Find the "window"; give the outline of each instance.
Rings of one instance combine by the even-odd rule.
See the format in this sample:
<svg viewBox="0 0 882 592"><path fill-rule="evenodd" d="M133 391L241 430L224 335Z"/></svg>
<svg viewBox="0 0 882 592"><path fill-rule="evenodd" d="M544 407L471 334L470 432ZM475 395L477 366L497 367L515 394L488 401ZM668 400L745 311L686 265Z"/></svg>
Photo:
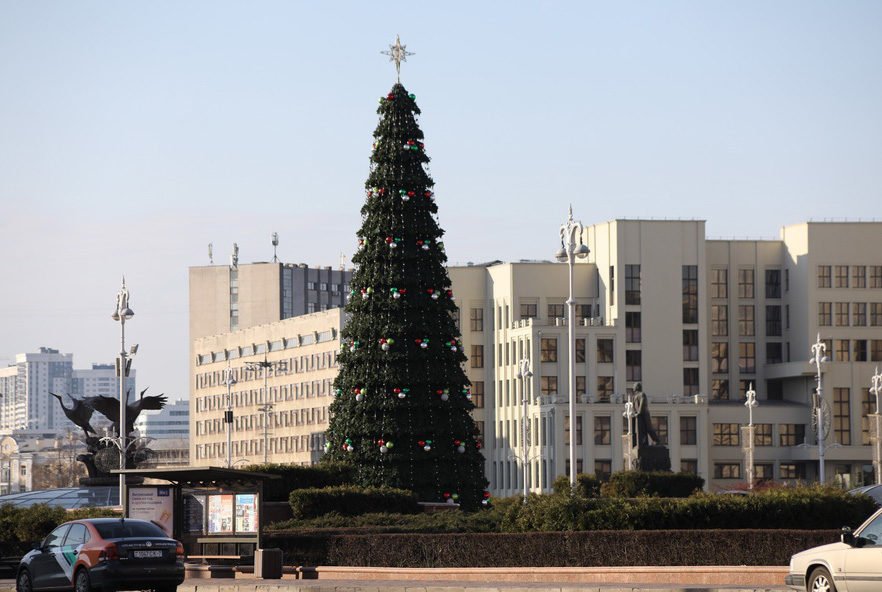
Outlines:
<svg viewBox="0 0 882 592"><path fill-rule="evenodd" d="M874 339L870 341L870 361L882 361L882 340Z"/></svg>
<svg viewBox="0 0 882 592"><path fill-rule="evenodd" d="M755 307L752 305L739 305L739 336L755 336Z"/></svg>
<svg viewBox="0 0 882 592"><path fill-rule="evenodd" d="M728 379L711 379L711 398L714 400L729 400L729 383Z"/></svg>
<svg viewBox="0 0 882 592"><path fill-rule="evenodd" d="M615 267L610 265L609 270L609 293L610 301L615 302Z"/></svg>
<svg viewBox="0 0 882 592"><path fill-rule="evenodd" d="M595 477L601 481L605 481L609 479L611 475L612 468L611 467L612 465L610 460L606 460L596 459L595 462Z"/></svg>
<svg viewBox="0 0 882 592"><path fill-rule="evenodd" d="M713 430L712 445L717 446L740 446L740 426L736 423L713 423Z"/></svg>
<svg viewBox="0 0 882 592"><path fill-rule="evenodd" d="M781 271L778 269L767 269L765 272L765 297L768 299L777 299L781 298Z"/></svg>
<svg viewBox="0 0 882 592"><path fill-rule="evenodd" d="M766 342L766 364L778 364L783 363L783 356L782 343L778 342Z"/></svg>
<svg viewBox="0 0 882 592"><path fill-rule="evenodd" d="M582 363L586 362L586 340L583 338L579 339L575 339L575 361L578 363Z"/></svg>
<svg viewBox="0 0 882 592"><path fill-rule="evenodd" d="M714 479L740 479L741 477L740 464L736 463L714 463Z"/></svg>
<svg viewBox="0 0 882 592"><path fill-rule="evenodd" d="M853 360L857 362L863 362L868 361L867 340L855 340L853 344Z"/></svg>
<svg viewBox="0 0 882 592"><path fill-rule="evenodd" d="M641 312L625 312L626 338L626 343L641 343Z"/></svg>
<svg viewBox="0 0 882 592"><path fill-rule="evenodd" d="M850 361L850 341L838 339L834 341L834 360L840 362L845 362Z"/></svg>
<svg viewBox="0 0 882 592"><path fill-rule="evenodd" d="M476 408L484 408L484 396L485 392L484 387L484 381L474 381L471 386L471 398L472 402Z"/></svg>
<svg viewBox="0 0 882 592"><path fill-rule="evenodd" d="M711 347L711 369L712 373L728 373L728 342L712 342Z"/></svg>
<svg viewBox="0 0 882 592"><path fill-rule="evenodd" d="M540 350L540 358L541 362L557 362L557 337L547 338L543 337L540 342L541 345Z"/></svg>
<svg viewBox="0 0 882 592"><path fill-rule="evenodd" d="M484 312L483 308L470 308L470 330L474 332L479 332L483 331L484 317Z"/></svg>
<svg viewBox="0 0 882 592"><path fill-rule="evenodd" d="M576 445L582 445L583 442L582 437L582 416L578 415L577 414L575 423L576 433ZM570 440L570 426L569 415L564 415L564 444L569 446Z"/></svg>
<svg viewBox="0 0 882 592"><path fill-rule="evenodd" d="M697 460L693 459L681 459L680 466L680 472L683 473L697 475L698 471L698 467Z"/></svg>
<svg viewBox="0 0 882 592"><path fill-rule="evenodd" d="M870 303L870 326L882 326L882 303L877 303L873 302L875 303Z"/></svg>
<svg viewBox="0 0 882 592"><path fill-rule="evenodd" d="M751 341L744 341L738 344L738 370L744 374L752 374L756 373L756 344Z"/></svg>
<svg viewBox="0 0 882 592"><path fill-rule="evenodd" d="M836 265L835 268L835 288L849 288L849 267L846 265Z"/></svg>
<svg viewBox="0 0 882 592"><path fill-rule="evenodd" d="M642 381L642 352L639 350L626 350L626 379L630 382ZM882 340L880 340L880 353L882 353Z"/></svg>
<svg viewBox="0 0 882 592"><path fill-rule="evenodd" d="M817 288L831 288L831 266L827 265L818 265L817 282Z"/></svg>
<svg viewBox="0 0 882 592"><path fill-rule="evenodd" d="M474 345L474 343L471 347L471 354L470 358L471 364L471 368L484 368L484 345Z"/></svg>
<svg viewBox="0 0 882 592"><path fill-rule="evenodd" d="M683 361L698 361L699 357L698 352L698 330L683 330Z"/></svg>
<svg viewBox="0 0 882 592"><path fill-rule="evenodd" d="M861 266L855 265L857 266L852 266L852 288L866 288L866 266L861 265Z"/></svg>
<svg viewBox="0 0 882 592"><path fill-rule="evenodd" d="M651 419L652 425L659 440L656 444L664 445L668 445L669 441L668 418L667 416L652 416Z"/></svg>
<svg viewBox="0 0 882 592"><path fill-rule="evenodd" d="M728 305L711 305L711 332L712 336L728 336Z"/></svg>
<svg viewBox="0 0 882 592"><path fill-rule="evenodd" d="M640 265L625 265L625 304L630 305L637 305L641 304Z"/></svg>
<svg viewBox="0 0 882 592"><path fill-rule="evenodd" d="M538 316L538 303L520 303L520 313L521 319L534 318Z"/></svg>
<svg viewBox="0 0 882 592"><path fill-rule="evenodd" d="M307 290L316 290L316 282L312 281L308 281L307 284Z"/></svg>
<svg viewBox="0 0 882 592"><path fill-rule="evenodd" d="M597 363L614 363L614 341L611 339L597 339Z"/></svg>
<svg viewBox="0 0 882 592"><path fill-rule="evenodd" d="M776 336L780 337L782 334L782 317L781 312L782 310L780 305L766 305L766 336Z"/></svg>
<svg viewBox="0 0 882 592"><path fill-rule="evenodd" d="M680 416L680 445L695 445L697 442L697 417L685 416Z"/></svg>
<svg viewBox="0 0 882 592"><path fill-rule="evenodd" d="M738 276L739 280L738 287L738 298L751 299L755 297L754 269L738 269Z"/></svg>
<svg viewBox="0 0 882 592"><path fill-rule="evenodd" d="M575 376L575 384L576 394L583 395L587 393L586 382L586 376Z"/></svg>
<svg viewBox="0 0 882 592"><path fill-rule="evenodd" d="M614 376L597 376L597 392L598 400L602 402L608 402L614 391Z"/></svg>
<svg viewBox="0 0 882 592"><path fill-rule="evenodd" d="M850 388L845 388L835 387L833 390L834 397L833 404L833 425L834 441L842 445L851 445L850 414Z"/></svg>
<svg viewBox="0 0 882 592"><path fill-rule="evenodd" d="M683 394L687 396L691 396L699 394L699 368L683 368Z"/></svg>
<svg viewBox="0 0 882 592"><path fill-rule="evenodd" d="M594 445L609 445L611 442L611 416L594 416Z"/></svg>
<svg viewBox="0 0 882 592"><path fill-rule="evenodd" d="M89 540L88 532L85 525L76 523L78 524L72 524L63 545L76 547L77 546L83 544Z"/></svg>
<svg viewBox="0 0 882 592"><path fill-rule="evenodd" d="M862 327L867 325L867 304L862 302L852 304L852 326Z"/></svg>
<svg viewBox="0 0 882 592"><path fill-rule="evenodd" d="M875 405L875 396L871 394L869 388L865 388L861 390L862 394L861 399L861 419L862 439L861 444L866 446L871 444L870 437L871 432L870 427L869 414L876 412Z"/></svg>
<svg viewBox="0 0 882 592"><path fill-rule="evenodd" d="M805 424L779 424L779 445L783 447L801 445L805 440Z"/></svg>
<svg viewBox="0 0 882 592"><path fill-rule="evenodd" d="M592 317L591 309L591 305L587 304L575 304L574 309L574 313L577 324L584 324L584 319Z"/></svg>
<svg viewBox="0 0 882 592"><path fill-rule="evenodd" d="M768 481L773 479L773 463L759 463L754 465L754 480L759 481Z"/></svg>
<svg viewBox="0 0 882 592"><path fill-rule="evenodd" d="M849 326L849 302L835 302L835 322L836 326Z"/></svg>
<svg viewBox="0 0 882 592"><path fill-rule="evenodd" d="M882 266L870 266L870 288L882 288Z"/></svg>
<svg viewBox="0 0 882 592"><path fill-rule="evenodd" d="M695 265L683 265L682 270L682 322L687 324L698 323L698 267Z"/></svg>
<svg viewBox="0 0 882 592"><path fill-rule="evenodd" d="M806 469L804 463L782 463L779 465L780 479L806 480Z"/></svg>
<svg viewBox="0 0 882 592"><path fill-rule="evenodd" d="M728 269L722 268L724 269L711 269L711 298L728 298Z"/></svg>
<svg viewBox="0 0 882 592"><path fill-rule="evenodd" d="M540 389L542 394L545 395L557 394L558 390L558 383L557 376L542 376L540 380Z"/></svg>
<svg viewBox="0 0 882 592"><path fill-rule="evenodd" d="M559 318L564 318L566 313L565 312L565 304L561 303L555 304L547 304L548 319Z"/></svg>
<svg viewBox="0 0 882 592"><path fill-rule="evenodd" d="M832 302L818 302L818 326L832 326Z"/></svg>
<svg viewBox="0 0 882 592"><path fill-rule="evenodd" d="M773 446L772 424L761 423L759 424L754 424L754 446Z"/></svg>

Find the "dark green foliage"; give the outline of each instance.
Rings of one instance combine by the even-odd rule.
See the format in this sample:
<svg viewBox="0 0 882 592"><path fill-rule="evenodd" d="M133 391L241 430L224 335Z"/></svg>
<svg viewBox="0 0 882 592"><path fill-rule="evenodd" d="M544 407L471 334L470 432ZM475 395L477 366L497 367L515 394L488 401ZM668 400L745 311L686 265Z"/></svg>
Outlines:
<svg viewBox="0 0 882 592"><path fill-rule="evenodd" d="M362 225L358 233L359 249L352 259L357 268L352 276L350 299L346 307L349 319L341 337L340 370L334 384L336 398L331 405L327 456L355 467L355 483L365 487L394 487L414 491L422 501L441 502L453 499L467 509L481 507L486 482L478 430L471 416L470 386L461 365L465 360L453 315L457 312L445 265L446 259L432 188L434 183L424 168L429 160L422 143L423 135L415 119L419 111L413 96L397 83L387 97L381 98L370 172L366 185L368 196L362 208Z"/></svg>
<svg viewBox="0 0 882 592"><path fill-rule="evenodd" d="M310 488L317 488L341 485L352 483L354 478L354 467L342 463L324 462L317 465L308 466L272 463L266 464L257 464L246 466L243 470L279 475L282 479L272 479L264 482L264 501L288 501L290 492L297 489Z"/></svg>
<svg viewBox="0 0 882 592"><path fill-rule="evenodd" d="M57 526L67 521L91 517L114 516L119 514L112 510L96 508L85 508L68 512L63 508L41 504L23 508L16 507L9 504L3 504L0 509L0 556L21 556L29 550L32 543L41 541Z"/></svg>
<svg viewBox="0 0 882 592"><path fill-rule="evenodd" d="M602 481L592 474L587 474L581 473L576 475L576 493L581 496L591 498L600 496ZM568 475L560 475L554 481L552 485L554 493L560 495L571 493L571 489Z"/></svg>
<svg viewBox="0 0 882 592"><path fill-rule="evenodd" d="M289 500L295 519L313 518L333 512L341 515L352 516L373 512L391 512L403 514L413 514L420 510L415 496L411 491L389 488L363 488L352 486L337 486L311 489L299 489L291 492Z"/></svg>
<svg viewBox="0 0 882 592"><path fill-rule="evenodd" d="M704 481L701 477L690 473L624 471L612 474L608 482L601 487L601 494L605 497L635 497L642 496L665 497L688 497L703 487Z"/></svg>
<svg viewBox="0 0 882 592"><path fill-rule="evenodd" d="M838 533L834 530L701 530L607 531L501 534L496 533L352 535L268 533L264 540L270 546L283 549L286 564L409 567L413 568L534 566L539 567L752 565L787 565L791 554L811 547L836 541Z"/></svg>

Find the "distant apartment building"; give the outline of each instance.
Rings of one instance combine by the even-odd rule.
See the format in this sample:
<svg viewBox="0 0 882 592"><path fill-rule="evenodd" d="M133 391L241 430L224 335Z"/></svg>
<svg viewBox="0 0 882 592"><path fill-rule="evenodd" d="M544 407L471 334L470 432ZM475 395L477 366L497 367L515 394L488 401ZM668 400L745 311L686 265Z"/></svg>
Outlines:
<svg viewBox="0 0 882 592"><path fill-rule="evenodd" d="M586 227L581 237L591 254L574 266L576 434L570 434L568 401L567 264L547 262L491 263L449 268L473 393L474 416L485 438L486 474L496 496L520 493L525 475L530 491L548 491L555 477L569 473L569 440L575 438L577 471L604 475L624 468L624 404L639 381L649 397L655 430L670 450L673 470L693 471L706 479L710 490L726 489L746 478L741 427L747 423L745 393L752 385L760 405L754 410L754 474L757 479L787 481L818 479L818 450L810 403L816 369L808 361L818 334L827 347L828 361L822 364L825 406L830 424L825 461L828 478L848 487L872 479L870 433L866 415L876 409L868 389L875 365L882 361L882 223L803 223L785 227L777 240L713 240L706 238L704 221L615 220ZM293 319L279 323L278 280L251 284L247 298L239 292L238 322L250 330L230 333L232 285L219 270L214 296L209 278L193 282L204 267L191 270L191 332L216 330L212 343L194 337L192 424L201 426L192 443L203 443L201 463L214 465L223 452L223 370L228 363L242 375L241 359L288 359L301 372L323 371L321 383L331 385L337 362L300 361L287 349L315 345ZM296 451L270 439L279 461L313 462L320 456L329 400L324 392L311 401L313 423L270 415L270 430L287 420L286 429L312 443ZM261 461L260 373L245 378L247 388L234 405L247 405L237 456ZM298 399L290 385L314 378L279 376L269 397ZM530 359L533 375L526 380L518 377L518 362ZM521 437L524 393L527 399L527 448ZM342 313L332 326L336 332L344 321Z"/></svg>
<svg viewBox="0 0 882 592"><path fill-rule="evenodd" d="M190 429L189 414L189 401L181 399L167 404L162 410L142 412L135 421L134 427L139 437L146 439L145 444L154 453L149 462L150 466L167 466L188 465L190 444L189 439Z"/></svg>
<svg viewBox="0 0 882 592"><path fill-rule="evenodd" d="M61 432L80 429L68 420L57 400L49 393L54 393L62 397L66 406L72 405L68 394L79 398L101 395L119 397L119 384L114 365L102 364L93 364L91 369L73 369L73 354L64 354L55 349L40 347L38 352L17 354L13 365L0 369L0 434L10 434L15 431L46 432ZM134 391L136 383L136 375L133 369L127 379L127 390ZM96 419L96 427L100 426L102 420L99 415Z"/></svg>

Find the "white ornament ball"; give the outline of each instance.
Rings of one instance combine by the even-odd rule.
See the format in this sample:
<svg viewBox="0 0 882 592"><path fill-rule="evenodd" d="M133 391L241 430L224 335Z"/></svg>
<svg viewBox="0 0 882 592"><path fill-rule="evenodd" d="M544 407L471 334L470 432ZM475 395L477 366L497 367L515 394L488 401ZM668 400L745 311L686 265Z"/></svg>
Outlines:
<svg viewBox="0 0 882 592"><path fill-rule="evenodd" d="M457 347L455 346L451 346L451 351L457 351Z"/></svg>
<svg viewBox="0 0 882 592"><path fill-rule="evenodd" d="M388 343L384 343L381 345L381 349L384 351L388 351L389 349L389 345Z"/></svg>
<svg viewBox="0 0 882 592"><path fill-rule="evenodd" d="M424 243L421 248L425 251L429 250L429 245Z"/></svg>
<svg viewBox="0 0 882 592"><path fill-rule="evenodd" d="M427 343L424 341L420 343L420 347L423 349L425 349L428 347L428 343Z"/></svg>
<svg viewBox="0 0 882 592"><path fill-rule="evenodd" d="M405 194L401 198L403 202L408 202L410 198L410 197Z"/></svg>
<svg viewBox="0 0 882 592"><path fill-rule="evenodd" d="M395 249L398 246L396 242L391 242L389 245L391 249Z"/></svg>
<svg viewBox="0 0 882 592"><path fill-rule="evenodd" d="M364 395L360 393L358 393L355 398L356 398L356 401L359 402L363 401L364 397Z"/></svg>
<svg viewBox="0 0 882 592"><path fill-rule="evenodd" d="M428 444L423 447L424 451L428 452L429 451L431 450L431 445L428 445Z"/></svg>
<svg viewBox="0 0 882 592"><path fill-rule="evenodd" d="M457 452L460 453L464 453L465 451L466 450L464 445L459 445L457 448Z"/></svg>
<svg viewBox="0 0 882 592"><path fill-rule="evenodd" d="M384 454L387 453L388 449L386 445L383 445L379 447L380 453Z"/></svg>
<svg viewBox="0 0 882 592"><path fill-rule="evenodd" d="M350 445L347 445L346 450L347 452L351 452L354 451L354 446Z"/></svg>
<svg viewBox="0 0 882 592"><path fill-rule="evenodd" d="M401 392L397 395L399 399L404 399L406 396L407 395L403 392Z"/></svg>
<svg viewBox="0 0 882 592"><path fill-rule="evenodd" d="M433 293L431 296L432 299L437 300L439 297L438 293Z"/></svg>
<svg viewBox="0 0 882 592"><path fill-rule="evenodd" d="M395 299L399 299L401 296L399 292L393 292L393 298Z"/></svg>
<svg viewBox="0 0 882 592"><path fill-rule="evenodd" d="M453 499L451 498L447 498L446 503L449 504L453 504L455 503Z"/></svg>
<svg viewBox="0 0 882 592"><path fill-rule="evenodd" d="M446 393L443 393L440 398L441 398L442 401L448 401L449 397L450 396Z"/></svg>

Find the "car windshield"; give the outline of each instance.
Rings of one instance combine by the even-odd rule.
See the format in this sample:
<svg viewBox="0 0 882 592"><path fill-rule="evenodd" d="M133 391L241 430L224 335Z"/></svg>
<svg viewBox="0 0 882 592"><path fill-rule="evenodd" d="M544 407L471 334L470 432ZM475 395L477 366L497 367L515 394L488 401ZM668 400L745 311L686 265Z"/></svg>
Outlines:
<svg viewBox="0 0 882 592"><path fill-rule="evenodd" d="M112 522L94 523L95 528L97 529L102 538L107 539L133 537L168 537L158 526L151 523L142 521L125 521L121 520Z"/></svg>

